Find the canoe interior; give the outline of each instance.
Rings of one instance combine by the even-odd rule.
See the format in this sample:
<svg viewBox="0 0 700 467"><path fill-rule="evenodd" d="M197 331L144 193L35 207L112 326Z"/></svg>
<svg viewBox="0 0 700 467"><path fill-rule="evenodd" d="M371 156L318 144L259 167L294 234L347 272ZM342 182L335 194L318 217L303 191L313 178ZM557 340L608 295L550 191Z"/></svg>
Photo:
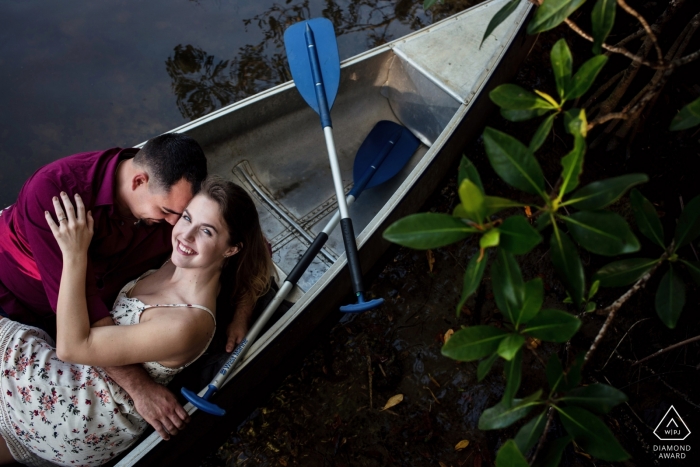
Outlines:
<svg viewBox="0 0 700 467"><path fill-rule="evenodd" d="M319 233L337 209L325 142L317 114L305 104L294 87L289 87L188 132L203 145L209 161L210 171L233 180L246 188L256 201L264 233L272 245L274 262L285 274L289 273L315 236ZM402 123L395 110L422 117L414 119L414 132L424 135L423 140L437 137L461 103L421 75L416 75L390 49L348 67L343 70L338 97L332 110L334 137L346 193L353 186L352 171L356 153L367 134L378 121L387 120ZM421 145L407 165L397 177L377 187L366 190L349 209L355 229L358 234L368 225L428 149L426 145ZM324 249L298 283L301 290L307 291L345 250L340 232L337 228L331 235Z"/></svg>

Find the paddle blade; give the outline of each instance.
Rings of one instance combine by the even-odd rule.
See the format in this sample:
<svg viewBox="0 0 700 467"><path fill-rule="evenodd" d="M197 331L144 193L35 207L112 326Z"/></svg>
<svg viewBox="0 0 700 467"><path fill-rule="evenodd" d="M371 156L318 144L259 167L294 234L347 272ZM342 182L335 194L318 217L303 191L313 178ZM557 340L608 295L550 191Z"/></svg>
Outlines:
<svg viewBox="0 0 700 467"><path fill-rule="evenodd" d="M318 113L320 112L316 96L316 92L305 34L306 26L310 27L313 32L322 77L329 110L331 109L338 91L340 76L340 62L336 39L332 23L326 18L317 18L300 22L291 26L285 31L284 38L288 61L295 85L305 101Z"/></svg>
<svg viewBox="0 0 700 467"><path fill-rule="evenodd" d="M381 184L394 176L403 168L419 146L420 142L409 130L395 122L385 120L377 123L365 139L357 152L353 169L353 179L356 184L373 165L378 168L365 188L369 188ZM385 150L390 141L394 142L393 147L383 160L377 162L377 157Z"/></svg>

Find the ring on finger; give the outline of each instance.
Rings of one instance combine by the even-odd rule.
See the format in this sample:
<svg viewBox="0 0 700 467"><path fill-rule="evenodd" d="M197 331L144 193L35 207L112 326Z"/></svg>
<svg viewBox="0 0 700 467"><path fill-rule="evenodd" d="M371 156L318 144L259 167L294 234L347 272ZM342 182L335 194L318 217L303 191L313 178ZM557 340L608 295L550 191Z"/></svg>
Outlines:
<svg viewBox="0 0 700 467"><path fill-rule="evenodd" d="M67 220L67 218L65 217L60 217L59 219L59 223L60 223Z"/></svg>

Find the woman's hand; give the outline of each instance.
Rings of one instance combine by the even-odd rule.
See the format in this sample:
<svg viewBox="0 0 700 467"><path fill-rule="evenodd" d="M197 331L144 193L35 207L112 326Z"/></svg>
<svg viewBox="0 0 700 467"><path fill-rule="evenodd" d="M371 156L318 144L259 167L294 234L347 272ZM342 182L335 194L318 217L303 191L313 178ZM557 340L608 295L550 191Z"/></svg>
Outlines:
<svg viewBox="0 0 700 467"><path fill-rule="evenodd" d="M76 193L75 200L76 207L74 208L69 197L64 191L60 193L61 200L58 197L53 197L53 203L58 222L56 223L50 213L46 210L45 215L48 224L63 254L64 260L69 257L77 257L86 256L91 239L93 235L93 228L94 222L91 212L86 213L81 197ZM60 205L63 201L63 207Z"/></svg>

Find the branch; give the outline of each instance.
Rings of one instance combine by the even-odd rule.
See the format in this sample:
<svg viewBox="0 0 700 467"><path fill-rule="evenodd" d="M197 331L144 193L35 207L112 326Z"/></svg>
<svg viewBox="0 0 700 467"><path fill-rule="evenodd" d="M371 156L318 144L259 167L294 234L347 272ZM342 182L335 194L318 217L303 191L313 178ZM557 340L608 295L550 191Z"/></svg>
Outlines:
<svg viewBox="0 0 700 467"><path fill-rule="evenodd" d="M658 262L627 291L612 304L600 312L599 314L608 314L606 320L594 340L584 358L584 361L582 366L586 364L602 340L616 313L628 299L639 290L644 287L653 274L669 255L669 251L673 249L673 243L672 246L660 257Z"/></svg>
<svg viewBox="0 0 700 467"><path fill-rule="evenodd" d="M695 337L682 341L660 350L640 360L635 361L632 365L633 366L637 365L648 360L656 357L662 354L675 349L691 343L700 340L700 336L695 336Z"/></svg>
<svg viewBox="0 0 700 467"><path fill-rule="evenodd" d="M658 44L656 36L647 22L640 14L633 9L623 0L617 0L618 5L623 8L626 12L637 19L641 23L643 27L653 44L656 50L659 62L663 62L663 54Z"/></svg>
<svg viewBox="0 0 700 467"><path fill-rule="evenodd" d="M553 407L549 407L548 415L546 424L542 434L540 438L536 449L530 460L530 465L532 465L536 459L538 454L543 446L550 426L553 419L554 411Z"/></svg>
<svg viewBox="0 0 700 467"><path fill-rule="evenodd" d="M620 119L625 120L630 117L629 112L624 112L610 113L604 115L593 120L589 123L587 127L587 131L591 131L591 129L598 125L614 119Z"/></svg>

